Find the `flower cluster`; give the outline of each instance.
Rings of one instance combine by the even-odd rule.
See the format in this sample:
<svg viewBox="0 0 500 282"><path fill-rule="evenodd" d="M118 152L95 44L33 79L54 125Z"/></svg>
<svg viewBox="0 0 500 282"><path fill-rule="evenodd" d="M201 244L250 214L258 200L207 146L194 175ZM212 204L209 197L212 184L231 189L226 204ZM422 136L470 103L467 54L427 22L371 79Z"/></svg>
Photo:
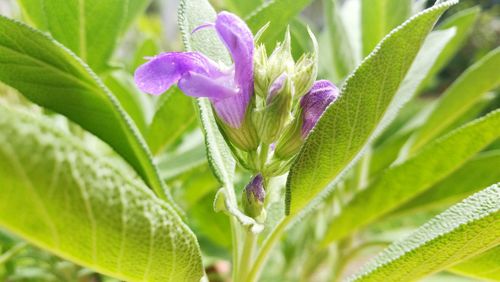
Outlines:
<svg viewBox="0 0 500 282"><path fill-rule="evenodd" d="M316 81L317 71L317 44L313 34L309 33L315 49L312 53L304 54L296 63L291 55L290 34L287 29L283 42L279 43L269 57L263 43L256 46L253 35L243 20L228 12L221 12L217 16L214 24L207 24L195 29L213 27L231 55L233 63L230 67L215 62L200 52L170 52L158 55L137 69L135 76L136 83L141 90L150 94L159 95L175 84L187 95L194 97L206 97L211 101L219 127L230 147L242 166L252 171L256 176L249 187L262 186L262 178L274 176L285 173L289 168L289 164L328 105L337 99L339 92L336 86L325 80ZM263 201L261 194L247 195L247 200L251 198L253 202ZM257 35L255 41L265 32L265 26Z"/></svg>

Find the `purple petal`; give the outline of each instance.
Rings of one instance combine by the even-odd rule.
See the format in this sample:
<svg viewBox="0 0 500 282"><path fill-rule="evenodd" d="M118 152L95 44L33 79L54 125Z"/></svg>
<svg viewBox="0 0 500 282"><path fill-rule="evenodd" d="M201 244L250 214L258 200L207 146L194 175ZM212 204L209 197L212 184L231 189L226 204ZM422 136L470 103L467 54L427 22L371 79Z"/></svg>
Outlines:
<svg viewBox="0 0 500 282"><path fill-rule="evenodd" d="M232 78L223 76L219 77L219 78L206 76L206 75L193 72L188 72L182 76L178 83L179 88L183 91L186 95L194 97L207 97L212 99L223 99L238 95L238 92L237 88L231 85L232 81Z"/></svg>
<svg viewBox="0 0 500 282"><path fill-rule="evenodd" d="M269 88L266 100L266 103L269 104L276 95L282 90L285 85L285 82L288 77L289 76L285 73L283 73L277 78L272 83Z"/></svg>
<svg viewBox="0 0 500 282"><path fill-rule="evenodd" d="M212 61L200 53L196 52L170 52L161 54L153 58L148 62L139 67L136 71L134 76L137 86L143 91L151 94L158 95L164 92L179 80L182 76L188 72L193 72L216 76L220 75L216 64Z"/></svg>
<svg viewBox="0 0 500 282"><path fill-rule="evenodd" d="M242 99L241 93L239 91L238 94L224 99L211 99L212 103L217 114L225 123L234 128L240 128L244 119L248 104L248 100Z"/></svg>
<svg viewBox="0 0 500 282"><path fill-rule="evenodd" d="M215 28L220 38L228 49L231 54L235 67L235 81L239 86L242 92L243 98L248 102L253 92L254 83L253 80L253 58L254 42L252 33L244 21L235 15L227 12L222 12L218 14L215 24Z"/></svg>
<svg viewBox="0 0 500 282"><path fill-rule="evenodd" d="M245 191L248 198L250 202L252 198L256 200L261 203L263 203L265 198L265 192L264 187L263 178L261 174L258 174L252 179L250 183L246 186Z"/></svg>
<svg viewBox="0 0 500 282"><path fill-rule="evenodd" d="M303 121L301 135L302 133L302 138L305 138L316 124L321 116L328 106L338 98L339 94L339 90L334 84L327 80L321 80L314 82L312 87L307 94L302 97L300 103L302 110L302 115Z"/></svg>

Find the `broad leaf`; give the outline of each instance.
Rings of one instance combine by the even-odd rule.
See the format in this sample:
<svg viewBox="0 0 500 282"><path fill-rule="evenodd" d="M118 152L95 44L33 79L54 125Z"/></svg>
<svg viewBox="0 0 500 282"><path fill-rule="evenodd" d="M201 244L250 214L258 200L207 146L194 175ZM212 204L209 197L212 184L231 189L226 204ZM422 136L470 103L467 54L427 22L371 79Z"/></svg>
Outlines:
<svg viewBox="0 0 500 282"><path fill-rule="evenodd" d="M0 16L0 80L16 89L33 102L64 115L109 144L118 153L127 160L155 192L161 197L166 198L166 191L151 160L150 154L145 143L133 122L110 91L82 61L61 45L42 33L32 29L25 25Z"/></svg>
<svg viewBox="0 0 500 282"><path fill-rule="evenodd" d="M500 217L500 187L496 184L477 193L442 213L425 224L408 237L391 245L379 255L361 269L358 275L354 276L350 281L402 281L415 280L446 268L461 261L474 256L488 249L500 244L500 227L499 223Z"/></svg>
<svg viewBox="0 0 500 282"><path fill-rule="evenodd" d="M219 40L214 31L209 29L205 29L192 34L191 31L200 25L209 22L214 22L216 16L215 12L207 0L182 0L180 5L179 14L179 24L183 37L186 50L200 51L214 60L230 64L232 63L224 46ZM201 97L198 101L202 126L205 136L205 141L207 148L207 156L216 176L223 185L227 187L232 187L234 173L235 161L231 154L231 152L219 130L209 100Z"/></svg>
<svg viewBox="0 0 500 282"><path fill-rule="evenodd" d="M483 188L493 184L500 180L500 169L498 169L500 162L500 151L496 150L479 154L447 177L422 194L400 208L396 213L403 212L419 211L423 209L429 209L449 205L457 202L469 196L475 192Z"/></svg>
<svg viewBox="0 0 500 282"><path fill-rule="evenodd" d="M38 28L48 31L58 41L70 49L89 65L92 69L98 73L105 71L108 67L107 64L114 50L126 18L129 6L128 1L118 0L109 0L105 1L97 0L18 0L18 2L30 19L36 24ZM131 8L139 8L134 5L139 0L130 0Z"/></svg>
<svg viewBox="0 0 500 282"><path fill-rule="evenodd" d="M423 192L458 168L472 156L500 136L500 109L483 118L473 121L430 144L419 153L405 162L390 168L379 178L355 196L331 222L324 243L331 242L343 238L354 231L372 222L408 201Z"/></svg>
<svg viewBox="0 0 500 282"><path fill-rule="evenodd" d="M274 47L277 38L282 38L286 27L292 19L300 13L312 0L272 0L267 2L260 7L247 17L245 19L251 30L255 33L261 28L269 22L269 26L262 35L261 42L265 43L269 51Z"/></svg>
<svg viewBox="0 0 500 282"><path fill-rule="evenodd" d="M185 95L176 87L172 87L164 94L159 98L156 111L148 130L147 138L151 151L156 155L182 135L193 123L196 119L195 111L192 98Z"/></svg>
<svg viewBox="0 0 500 282"><path fill-rule="evenodd" d="M201 166L201 165L206 164L206 157L204 144L198 144L184 151L172 153L167 153L161 156L158 163L160 174L163 180L170 180L182 174Z"/></svg>
<svg viewBox="0 0 500 282"><path fill-rule="evenodd" d="M495 281L500 281L500 246L498 246L484 253L463 262L459 264L454 266L449 270L455 273L466 276L477 278L484 280Z"/></svg>
<svg viewBox="0 0 500 282"><path fill-rule="evenodd" d="M181 220L172 207L156 197L138 177L131 177L128 169L117 167L85 148L79 140L55 128L54 124L42 116L35 116L0 105L0 195L0 226L17 234L36 245L65 258L106 274L129 281L199 281L203 274L201 257L195 236Z"/></svg>
<svg viewBox="0 0 500 282"><path fill-rule="evenodd" d="M363 55L365 56L372 52L373 49L381 39L393 29L405 21L410 16L412 1L408 0L379 0L375 1L371 0L361 0L361 23L362 31Z"/></svg>
<svg viewBox="0 0 500 282"><path fill-rule="evenodd" d="M362 150L369 142L394 116L401 104L407 101L408 93L402 97L393 98L418 52L421 45L437 19L447 8L457 2L453 1L448 1L443 4L432 7L414 17L389 34L379 45L371 55L366 58L363 62L347 80L341 92L341 98L327 109L306 141L293 166L288 177L286 198L287 214L296 214L305 207L333 180L353 162Z"/></svg>
<svg viewBox="0 0 500 282"><path fill-rule="evenodd" d="M414 152L429 141L440 135L444 129L451 124L471 107L480 99L481 95L494 88L500 84L500 48L500 46L486 55L479 61L467 69L446 91L440 99L436 107L421 128L420 128L412 142L412 149Z"/></svg>

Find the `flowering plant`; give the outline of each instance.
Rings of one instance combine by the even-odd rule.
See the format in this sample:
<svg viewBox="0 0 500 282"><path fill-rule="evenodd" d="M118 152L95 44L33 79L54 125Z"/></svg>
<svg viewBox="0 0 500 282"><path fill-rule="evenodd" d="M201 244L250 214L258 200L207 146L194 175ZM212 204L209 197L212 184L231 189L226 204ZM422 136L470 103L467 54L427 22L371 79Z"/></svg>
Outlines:
<svg viewBox="0 0 500 282"><path fill-rule="evenodd" d="M437 97L423 99L417 95L432 88L432 80L464 43L481 11L473 7L449 15L435 27L440 16L459 1L437 1L425 8L425 1L377 0L322 0L323 22L311 21L309 28L304 18L318 7L313 4L301 15L311 1L262 0L244 1L225 0L217 13L207 0L181 0L177 19L185 51L171 42L161 44L154 12L167 13L159 0L146 17L142 15L149 0L17 1L24 23L0 15L0 157L0 252L0 279L8 281L30 277L37 281L99 281L103 278L133 281L409 281L431 276L437 280L471 276L495 281L499 274L488 269L498 264L500 230L499 143L500 114L494 92L499 84L500 48L493 49L474 63ZM116 43L125 36L125 43L115 52Z"/></svg>

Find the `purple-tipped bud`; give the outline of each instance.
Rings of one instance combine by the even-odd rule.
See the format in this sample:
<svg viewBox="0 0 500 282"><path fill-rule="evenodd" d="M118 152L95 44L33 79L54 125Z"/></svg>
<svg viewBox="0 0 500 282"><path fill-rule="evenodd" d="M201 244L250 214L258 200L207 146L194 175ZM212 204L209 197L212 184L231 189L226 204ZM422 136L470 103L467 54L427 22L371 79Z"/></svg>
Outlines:
<svg viewBox="0 0 500 282"><path fill-rule="evenodd" d="M242 196L242 200L243 206L245 213L249 216L256 219L262 219L264 212L264 203L266 192L265 192L263 175L257 174L250 182L245 188Z"/></svg>
<svg viewBox="0 0 500 282"><path fill-rule="evenodd" d="M321 116L328 106L338 98L339 94L339 90L334 84L327 80L319 80L314 83L312 87L306 95L301 98L300 104L302 111L302 127L301 132L302 138L306 138L309 133L313 128L316 124Z"/></svg>
<svg viewBox="0 0 500 282"><path fill-rule="evenodd" d="M304 141L327 107L337 99L339 95L339 90L334 84L326 80L320 80L315 82L309 91L302 98L300 102L300 110L294 120L287 128L284 133L280 138L276 146L275 155L278 159L286 160L292 157L298 152Z"/></svg>

